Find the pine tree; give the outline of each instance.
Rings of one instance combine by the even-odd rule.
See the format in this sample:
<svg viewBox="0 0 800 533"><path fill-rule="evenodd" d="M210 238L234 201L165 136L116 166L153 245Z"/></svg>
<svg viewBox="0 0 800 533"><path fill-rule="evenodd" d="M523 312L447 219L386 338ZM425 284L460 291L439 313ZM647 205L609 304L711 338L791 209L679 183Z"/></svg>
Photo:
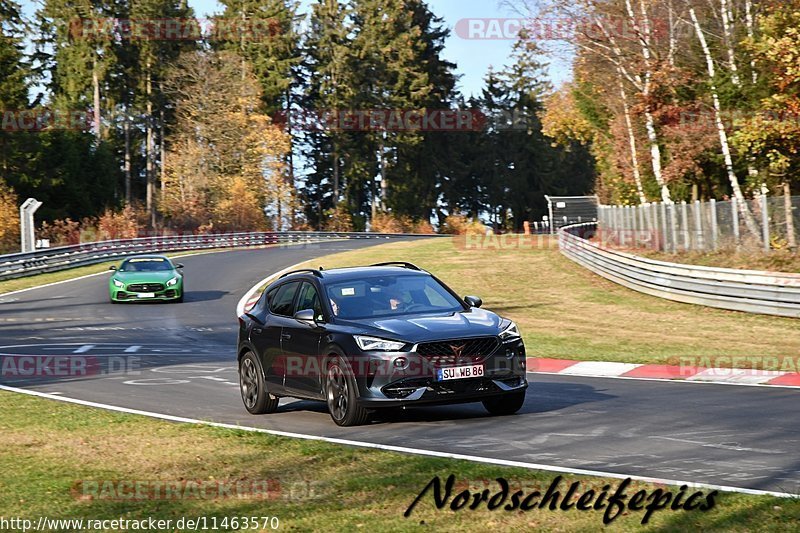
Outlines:
<svg viewBox="0 0 800 533"><path fill-rule="evenodd" d="M324 126L325 117L335 117L337 113L347 108L354 99L351 42L349 35L352 29L347 7L337 0L318 0L311 9L309 29L303 43L303 54L302 73L304 89L301 102L302 111L296 116L299 129L294 130L295 135L301 139L305 156L309 160L311 171L305 178L301 190L305 205L306 219L315 227L321 227L327 215L338 203L345 182L344 178L349 134L334 125L330 129Z"/></svg>

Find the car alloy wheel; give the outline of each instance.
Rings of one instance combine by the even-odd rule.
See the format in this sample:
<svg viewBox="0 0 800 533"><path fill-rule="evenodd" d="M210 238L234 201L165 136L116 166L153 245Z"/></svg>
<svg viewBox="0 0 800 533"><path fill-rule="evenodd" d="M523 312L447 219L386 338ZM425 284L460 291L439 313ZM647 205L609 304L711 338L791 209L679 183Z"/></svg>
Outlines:
<svg viewBox="0 0 800 533"><path fill-rule="evenodd" d="M337 357L330 363L326 377L326 399L331 417L338 426L352 426L364 424L369 416L369 412L357 403L355 393L355 385L345 369L349 368L341 357Z"/></svg>
<svg viewBox="0 0 800 533"><path fill-rule="evenodd" d="M240 389L243 402L247 410L252 414L262 414L276 412L280 398L275 397L268 393L264 379L257 360L252 352L247 352L240 361L239 372Z"/></svg>
<svg viewBox="0 0 800 533"><path fill-rule="evenodd" d="M246 407L251 410L255 405L257 401L258 391L258 387L256 370L252 362L248 357L242 362L241 378L240 380L242 397Z"/></svg>
<svg viewBox="0 0 800 533"><path fill-rule="evenodd" d="M334 364L329 368L327 384L327 400L331 416L337 421L343 420L347 414L349 391L347 381L342 370L338 364Z"/></svg>

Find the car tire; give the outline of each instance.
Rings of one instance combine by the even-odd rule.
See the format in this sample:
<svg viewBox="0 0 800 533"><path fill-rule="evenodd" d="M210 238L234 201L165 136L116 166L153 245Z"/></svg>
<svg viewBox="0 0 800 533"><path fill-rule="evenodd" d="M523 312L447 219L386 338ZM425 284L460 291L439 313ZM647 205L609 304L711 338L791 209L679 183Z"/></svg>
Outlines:
<svg viewBox="0 0 800 533"><path fill-rule="evenodd" d="M179 296L175 301L177 302L175 303L183 303L184 301L184 292L181 292L180 298Z"/></svg>
<svg viewBox="0 0 800 533"><path fill-rule="evenodd" d="M239 374L240 390L243 403L248 412L255 415L271 413L275 412L278 408L279 398L272 396L267 389L260 363L255 355L251 352L247 352L241 359L239 365Z"/></svg>
<svg viewBox="0 0 800 533"><path fill-rule="evenodd" d="M525 391L522 391L486 399L482 401L485 408L491 415L498 416L503 416L515 414L523 406L525 399Z"/></svg>
<svg viewBox="0 0 800 533"><path fill-rule="evenodd" d="M365 424L369 416L369 411L358 404L356 397L356 384L349 366L342 357L337 356L328 363L325 384L325 393L326 401L331 418L338 426L355 426Z"/></svg>

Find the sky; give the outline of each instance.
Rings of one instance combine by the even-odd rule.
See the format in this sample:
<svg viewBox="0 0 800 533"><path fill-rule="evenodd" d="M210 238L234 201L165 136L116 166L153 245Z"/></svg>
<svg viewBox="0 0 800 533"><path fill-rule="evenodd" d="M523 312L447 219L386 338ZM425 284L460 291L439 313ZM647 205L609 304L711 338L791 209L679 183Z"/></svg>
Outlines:
<svg viewBox="0 0 800 533"><path fill-rule="evenodd" d="M445 25L452 31L446 43L444 53L445 58L457 65L456 73L460 75L459 87L465 96L479 95L483 86L483 80L490 66L498 70L509 63L511 50L514 42L513 24L509 26L509 20L518 17L510 8L502 6L498 0L429 0L428 4L433 13L442 18ZM216 0L189 0L189 4L195 11L197 17L204 18L222 10ZM551 64L548 70L550 81L556 86L569 77L569 65L562 60L550 60ZM21 0L25 14L32 16L38 2L34 0ZM313 0L301 0L301 10L306 11ZM549 58L542 58L547 62Z"/></svg>

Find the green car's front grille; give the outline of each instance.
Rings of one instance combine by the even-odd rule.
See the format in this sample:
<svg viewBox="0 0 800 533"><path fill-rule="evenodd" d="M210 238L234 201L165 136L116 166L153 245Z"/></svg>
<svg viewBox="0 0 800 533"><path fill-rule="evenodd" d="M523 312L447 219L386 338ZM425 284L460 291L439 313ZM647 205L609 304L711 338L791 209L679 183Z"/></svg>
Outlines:
<svg viewBox="0 0 800 533"><path fill-rule="evenodd" d="M137 283L135 284L131 284L126 287L126 290L130 292L159 292L165 289L164 285L160 283Z"/></svg>

